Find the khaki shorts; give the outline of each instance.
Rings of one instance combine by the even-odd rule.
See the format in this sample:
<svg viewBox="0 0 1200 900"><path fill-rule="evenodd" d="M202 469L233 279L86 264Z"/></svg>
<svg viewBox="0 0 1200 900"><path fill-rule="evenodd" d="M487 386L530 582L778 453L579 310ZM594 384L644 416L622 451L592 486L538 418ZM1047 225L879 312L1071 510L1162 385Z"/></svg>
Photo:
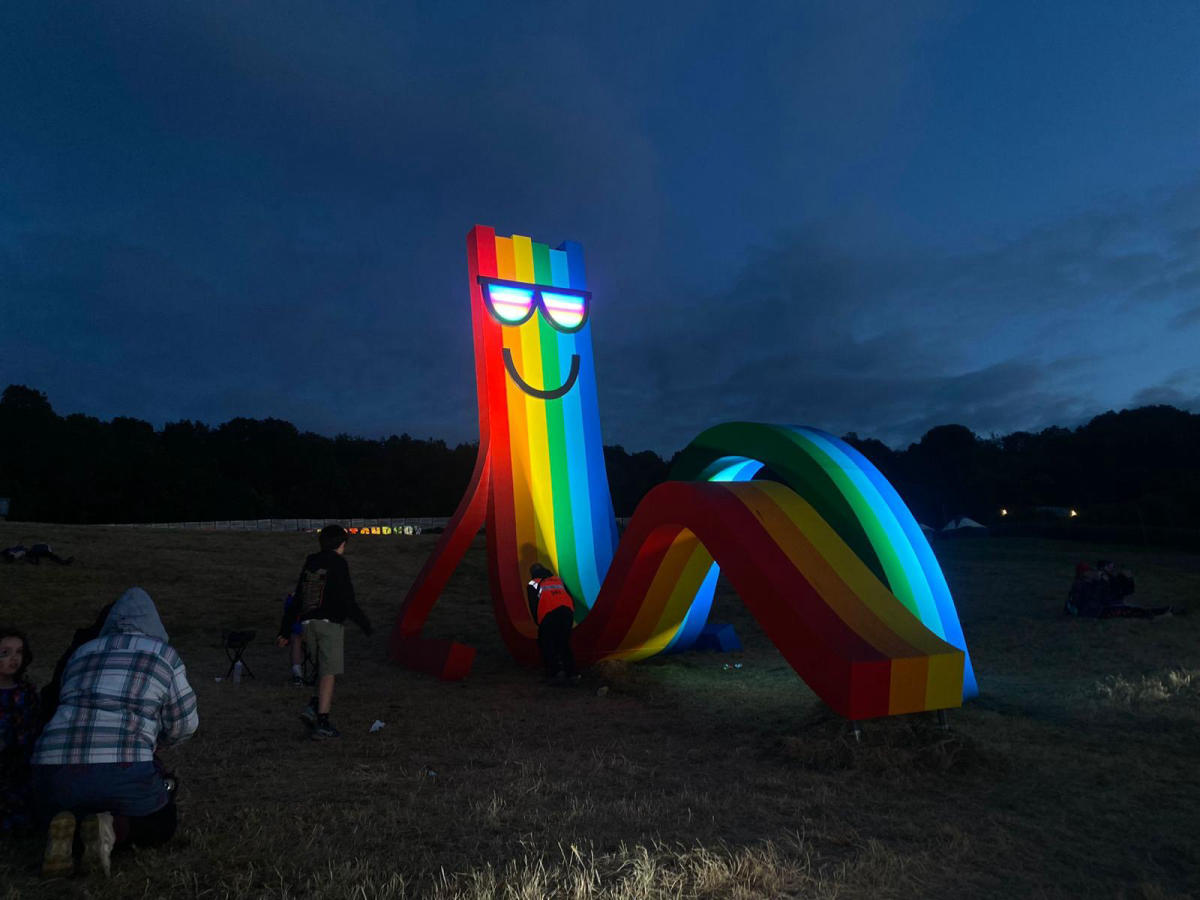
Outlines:
<svg viewBox="0 0 1200 900"><path fill-rule="evenodd" d="M309 652L316 658L319 676L344 674L344 625L321 620L309 620L304 623L303 640L308 646Z"/></svg>

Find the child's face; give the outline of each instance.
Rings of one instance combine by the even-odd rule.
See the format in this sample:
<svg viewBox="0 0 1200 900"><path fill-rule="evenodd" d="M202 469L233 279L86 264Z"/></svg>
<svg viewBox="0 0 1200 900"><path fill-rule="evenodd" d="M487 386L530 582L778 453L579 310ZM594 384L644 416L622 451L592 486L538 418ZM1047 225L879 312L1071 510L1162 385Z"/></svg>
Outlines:
<svg viewBox="0 0 1200 900"><path fill-rule="evenodd" d="M0 639L0 680L10 681L21 667L23 663L24 650L21 638L14 636L10 636Z"/></svg>

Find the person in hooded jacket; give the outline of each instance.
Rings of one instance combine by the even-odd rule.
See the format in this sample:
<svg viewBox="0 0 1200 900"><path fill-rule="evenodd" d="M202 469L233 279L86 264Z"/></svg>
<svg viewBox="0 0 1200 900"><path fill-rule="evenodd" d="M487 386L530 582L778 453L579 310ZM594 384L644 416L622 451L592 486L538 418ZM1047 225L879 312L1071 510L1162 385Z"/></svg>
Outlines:
<svg viewBox="0 0 1200 900"><path fill-rule="evenodd" d="M150 846L171 839L178 825L174 796L155 757L156 749L176 745L193 735L198 725L197 703L180 656L168 643L168 637L151 597L137 586L126 591L114 604L97 637L78 646L64 668L58 707L37 741L31 761L35 800L41 820L47 822L49 832L43 864L44 877L66 876L74 872L73 845L77 816L81 818L84 870L109 875L112 848L129 843Z"/></svg>
<svg viewBox="0 0 1200 900"><path fill-rule="evenodd" d="M543 565L535 563L530 570L530 579L527 585L527 596L531 614L538 628L538 643L541 651L547 679L553 682L564 682L576 679L575 664L570 642L574 619L574 603L562 580Z"/></svg>

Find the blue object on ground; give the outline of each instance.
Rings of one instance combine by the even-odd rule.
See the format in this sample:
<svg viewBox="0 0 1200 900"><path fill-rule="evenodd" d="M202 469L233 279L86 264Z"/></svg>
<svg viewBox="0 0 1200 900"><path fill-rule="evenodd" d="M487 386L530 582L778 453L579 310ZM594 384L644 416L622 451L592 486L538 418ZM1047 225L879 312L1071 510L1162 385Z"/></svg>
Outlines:
<svg viewBox="0 0 1200 900"><path fill-rule="evenodd" d="M727 623L708 623L702 629L695 642L693 649L698 650L712 650L720 652L742 651L742 645L732 625Z"/></svg>

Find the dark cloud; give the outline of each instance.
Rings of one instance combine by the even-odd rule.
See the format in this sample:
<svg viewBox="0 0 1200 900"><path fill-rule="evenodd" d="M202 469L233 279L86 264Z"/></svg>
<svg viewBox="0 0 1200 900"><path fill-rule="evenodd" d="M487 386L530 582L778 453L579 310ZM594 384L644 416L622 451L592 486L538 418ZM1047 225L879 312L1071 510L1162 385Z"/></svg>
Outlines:
<svg viewBox="0 0 1200 900"><path fill-rule="evenodd" d="M1176 371L1160 383L1143 388L1133 396L1130 406L1155 405L1162 404L1193 411L1200 411L1200 365L1192 365Z"/></svg>
<svg viewBox="0 0 1200 900"><path fill-rule="evenodd" d="M731 290L696 300L694 313L680 300L643 324L642 337L624 346L605 405L622 405L628 431L643 430L664 447L680 446L705 424L729 418L806 423L838 431L852 430L903 445L937 424L960 422L983 434L1074 423L1105 409L1143 402L1147 389L1194 409L1200 372L1185 369L1161 390L1143 387L1195 356L1195 344L1180 329L1193 319L1200 258L1189 238L1200 215L1200 181L1061 220L977 253L881 258L832 247L812 231L758 256Z"/></svg>
<svg viewBox="0 0 1200 900"><path fill-rule="evenodd" d="M1194 307L1181 313L1171 320L1171 326L1175 328L1182 329L1190 328L1200 323L1200 304ZM1197 285L1197 292L1200 293L1200 285Z"/></svg>

